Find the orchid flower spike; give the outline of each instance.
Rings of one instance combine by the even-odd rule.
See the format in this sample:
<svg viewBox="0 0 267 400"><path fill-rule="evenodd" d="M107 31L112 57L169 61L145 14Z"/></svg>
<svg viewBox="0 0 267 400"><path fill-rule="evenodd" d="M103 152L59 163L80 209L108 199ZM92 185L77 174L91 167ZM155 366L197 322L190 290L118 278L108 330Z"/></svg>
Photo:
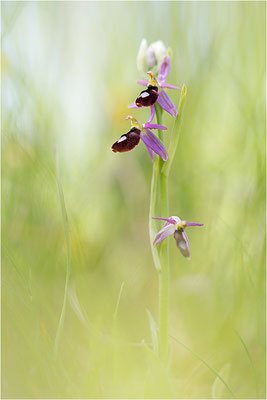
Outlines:
<svg viewBox="0 0 267 400"><path fill-rule="evenodd" d="M153 242L154 247L162 241L169 236L173 234L176 241L176 244L179 249L184 257L190 260L191 254L190 245L185 229L186 227L195 226L203 226L203 224L182 221L179 217L175 216L171 216L170 218L164 218L154 217L153 219L163 220L166 221L163 228L158 232Z"/></svg>
<svg viewBox="0 0 267 400"><path fill-rule="evenodd" d="M147 72L149 79L148 81L142 80L138 80L137 83L144 86L147 86L147 89L143 90L139 95L135 102L129 105L128 107L131 108L146 107L151 106L151 116L150 120L152 121L155 113L154 105L156 102L166 111L175 118L177 116L178 112L175 106L167 94L164 88L175 89L180 89L179 87L168 84L166 82L170 67L170 57L171 56L167 55L163 58L157 79L154 76L152 71Z"/></svg>
<svg viewBox="0 0 267 400"><path fill-rule="evenodd" d="M130 115L125 118L131 121L131 128L129 132L121 136L112 146L112 152L127 152L131 150L138 145L141 138L147 148L148 151L153 162L154 159L154 153L158 154L165 162L168 158L166 150L162 144L158 139L151 131L150 129L157 129L166 130L167 128L163 126L155 124L152 124L149 122L142 124L136 120L133 116Z"/></svg>

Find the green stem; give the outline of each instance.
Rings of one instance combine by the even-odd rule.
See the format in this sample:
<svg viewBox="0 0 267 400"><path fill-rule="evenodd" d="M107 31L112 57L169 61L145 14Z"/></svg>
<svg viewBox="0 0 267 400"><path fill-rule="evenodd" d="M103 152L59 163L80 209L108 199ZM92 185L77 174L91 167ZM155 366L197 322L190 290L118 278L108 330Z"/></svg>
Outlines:
<svg viewBox="0 0 267 400"><path fill-rule="evenodd" d="M159 247L160 251L153 248L153 240L156 234L155 223L152 219L153 216L169 217L168 192L168 179L171 167L175 154L179 139L180 129L182 118L182 113L187 92L185 84L182 89L178 108L178 112L171 135L168 153L169 157L166 163L160 157L156 157L153 167L151 186L151 191L149 217L149 224L150 240L154 264L158 272L159 286L159 333L158 337L159 343L159 355L161 360L167 364L169 348L168 342L169 308L169 283L170 279L169 266L169 241L163 241ZM162 108L156 103L155 108L158 125L162 125ZM160 210L156 210L156 201L159 194L160 201ZM163 142L162 132L158 130L159 139Z"/></svg>
<svg viewBox="0 0 267 400"><path fill-rule="evenodd" d="M65 205L64 196L60 176L58 156L57 149L56 152L56 172L57 182L59 194L60 203L62 215L63 223L65 237L67 250L67 255L66 274L64 294L63 303L60 317L57 331L54 346L54 353L55 359L57 356L60 338L61 337L64 323L66 310L67 298L68 289L70 276L70 239L69 232L68 219Z"/></svg>
<svg viewBox="0 0 267 400"><path fill-rule="evenodd" d="M161 243L160 256L161 263L162 267L158 274L159 282L159 354L163 361L167 361L168 353L168 337L169 303L169 242L168 240ZM169 214L168 207L168 178L161 173L160 174L160 187L161 209L161 215L168 218Z"/></svg>
<svg viewBox="0 0 267 400"><path fill-rule="evenodd" d="M157 196L159 180L159 157L156 157L156 159L153 164L152 178L151 183L150 201L149 216L149 228L150 242L153 260L156 268L159 272L161 269L161 265L158 252L158 249L153 247L153 241L156 234L156 230L154 221L152 218L157 215L156 205L157 201Z"/></svg>
<svg viewBox="0 0 267 400"><path fill-rule="evenodd" d="M169 293L169 241L161 242L160 249L160 254L161 268L158 272L159 286L159 355L163 362L166 362L168 357L168 337ZM168 176L163 173L164 160L159 159L159 193L160 197L161 211L160 215L167 217L169 216L168 203ZM156 110L157 122L160 125L162 125L162 110L156 103L155 110ZM161 141L163 141L162 134L159 129L159 137Z"/></svg>

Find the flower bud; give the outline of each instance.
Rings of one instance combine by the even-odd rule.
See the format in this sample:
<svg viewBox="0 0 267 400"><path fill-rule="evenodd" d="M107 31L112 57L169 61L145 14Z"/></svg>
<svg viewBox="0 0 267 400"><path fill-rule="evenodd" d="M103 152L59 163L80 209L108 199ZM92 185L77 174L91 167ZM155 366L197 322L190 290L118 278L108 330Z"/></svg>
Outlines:
<svg viewBox="0 0 267 400"><path fill-rule="evenodd" d="M168 50L164 44L161 40L154 42L148 47L147 42L144 38L141 42L137 57L137 68L140 73L141 74L145 75L148 70L153 70L156 74L159 69L164 56L168 55Z"/></svg>
<svg viewBox="0 0 267 400"><path fill-rule="evenodd" d="M168 55L168 50L164 44L163 41L159 40L159 41L154 42L149 46L148 51L150 51L152 50L154 54L156 71L157 73L159 69L162 61L165 56Z"/></svg>
<svg viewBox="0 0 267 400"><path fill-rule="evenodd" d="M141 42L138 53L137 58L137 68L141 75L146 73L148 69L147 50L147 43L146 39L143 39Z"/></svg>

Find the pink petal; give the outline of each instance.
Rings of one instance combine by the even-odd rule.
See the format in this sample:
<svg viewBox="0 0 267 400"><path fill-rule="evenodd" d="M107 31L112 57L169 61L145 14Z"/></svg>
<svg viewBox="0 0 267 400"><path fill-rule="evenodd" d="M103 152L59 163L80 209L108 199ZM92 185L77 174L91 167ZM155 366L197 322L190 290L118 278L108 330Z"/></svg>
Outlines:
<svg viewBox="0 0 267 400"><path fill-rule="evenodd" d="M188 227L193 226L203 226L204 224L190 222L186 222L186 226Z"/></svg>
<svg viewBox="0 0 267 400"><path fill-rule="evenodd" d="M165 56L162 61L158 76L158 80L160 84L164 83L166 80L169 72L170 64L170 58L169 56Z"/></svg>
<svg viewBox="0 0 267 400"><path fill-rule="evenodd" d="M149 118L148 122L151 123L155 115L155 107L153 104L150 108L151 112L150 118Z"/></svg>
<svg viewBox="0 0 267 400"><path fill-rule="evenodd" d="M165 148L164 147L157 137L148 129L145 129L141 131L141 138L147 147L149 147L165 161L168 159L168 155Z"/></svg>
<svg viewBox="0 0 267 400"><path fill-rule="evenodd" d="M135 102L130 104L129 103L128 108L138 108L138 107Z"/></svg>
<svg viewBox="0 0 267 400"><path fill-rule="evenodd" d="M170 84L164 83L163 83L160 85L162 89L163 88L176 89L178 90L181 88Z"/></svg>
<svg viewBox="0 0 267 400"><path fill-rule="evenodd" d="M176 117L178 113L178 112L175 106L167 94L164 90L162 90L159 95L157 100L160 106L171 115L174 117Z"/></svg>
<svg viewBox="0 0 267 400"><path fill-rule="evenodd" d="M154 162L155 156L155 152L149 147L145 144L151 158L152 162Z"/></svg>
<svg viewBox="0 0 267 400"><path fill-rule="evenodd" d="M168 129L164 126L156 124L152 124L148 122L144 124L143 123L144 128L157 129L163 130L167 130Z"/></svg>
<svg viewBox="0 0 267 400"><path fill-rule="evenodd" d="M171 224L175 224L176 222L174 219L170 218L166 218L156 217L152 217L152 219L163 220L169 222Z"/></svg>
<svg viewBox="0 0 267 400"><path fill-rule="evenodd" d="M137 80L137 83L140 85L147 86L148 85L148 81L142 80Z"/></svg>
<svg viewBox="0 0 267 400"><path fill-rule="evenodd" d="M181 221L181 219L179 217L175 216L171 216L171 217L167 219L163 218L154 217L154 219L160 219L168 221L163 225L166 226L170 223L175 224L182 222ZM171 221L173 222L170 222Z"/></svg>
<svg viewBox="0 0 267 400"><path fill-rule="evenodd" d="M175 230L175 227L171 224L170 224L161 229L157 234L153 242L153 246L155 247L157 245L166 238L171 235L174 234Z"/></svg>

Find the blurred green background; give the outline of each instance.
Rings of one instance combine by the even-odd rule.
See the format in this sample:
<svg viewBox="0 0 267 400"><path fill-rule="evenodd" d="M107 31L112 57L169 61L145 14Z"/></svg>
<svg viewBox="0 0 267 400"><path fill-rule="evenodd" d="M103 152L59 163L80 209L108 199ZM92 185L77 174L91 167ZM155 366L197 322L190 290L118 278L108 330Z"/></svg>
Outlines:
<svg viewBox="0 0 267 400"><path fill-rule="evenodd" d="M265 45L266 4L262 2L24 2L2 3L2 398L232 398L231 393L204 361L218 372L238 398L265 398ZM170 237L171 265L170 333L171 357L169 371L163 370L144 343L151 343L147 308L157 321L158 282L150 251L148 227L149 195L152 166L146 147L141 144L132 152L116 155L109 148L129 127L127 104L135 100L140 88L137 84L136 56L143 37L150 42L160 39L173 50L168 83L187 86L188 92L180 140L170 178L170 215L177 215L186 220L205 223L203 228L187 228L193 256L190 261L183 258ZM57 360L52 354L63 301L67 254L55 169L55 150L56 146L70 230L71 272L65 320ZM148 119L149 110L133 110L133 114L143 123ZM174 120L165 113L163 122L170 130ZM179 91L169 91L172 100L178 105ZM121 286L123 285L116 319L114 313Z"/></svg>

